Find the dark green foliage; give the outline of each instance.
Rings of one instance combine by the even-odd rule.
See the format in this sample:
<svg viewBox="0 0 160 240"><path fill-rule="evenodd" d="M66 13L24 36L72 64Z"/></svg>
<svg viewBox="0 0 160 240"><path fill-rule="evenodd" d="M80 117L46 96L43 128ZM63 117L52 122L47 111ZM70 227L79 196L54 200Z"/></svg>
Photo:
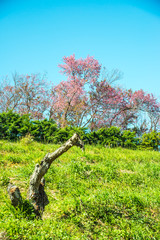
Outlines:
<svg viewBox="0 0 160 240"><path fill-rule="evenodd" d="M85 144L93 145L94 144L95 145L99 143L99 137L97 133L98 132L89 132L91 133L86 133L84 137L83 135L83 140Z"/></svg>
<svg viewBox="0 0 160 240"><path fill-rule="evenodd" d="M53 139L52 139L54 143L62 143L69 139L70 134L69 127L64 128L60 129L59 129L56 133Z"/></svg>
<svg viewBox="0 0 160 240"><path fill-rule="evenodd" d="M120 146L126 148L136 149L139 144L139 138L137 138L135 132L132 132L128 130L123 131L122 132L120 128L112 126L113 127L107 128L102 128L95 132L87 133L84 137L84 142L91 145L94 144L98 144L110 147L118 147Z"/></svg>
<svg viewBox="0 0 160 240"><path fill-rule="evenodd" d="M8 111L10 112L0 114L0 139L3 139L15 141L20 139L25 136L29 134L34 137L35 140L38 141L45 142L49 142L53 141L53 137L55 133L56 130L57 132L57 126L53 120L46 120L48 119L34 121L30 120L29 115L24 115L20 116L20 115L11 111Z"/></svg>
<svg viewBox="0 0 160 240"><path fill-rule="evenodd" d="M34 138L36 141L45 142L52 142L56 131L57 131L57 126L53 120L51 118L50 120L44 119L45 120L40 120L32 121L31 124L30 133Z"/></svg>
<svg viewBox="0 0 160 240"><path fill-rule="evenodd" d="M86 129L85 128L81 128L69 126L68 126L64 128L59 128L55 134L52 140L53 140L54 143L63 143L67 141L70 137L72 137L75 132L76 132L81 136L82 140L86 138L85 137Z"/></svg>
<svg viewBox="0 0 160 240"><path fill-rule="evenodd" d="M14 113L11 111L10 111L6 113L1 113L0 116L0 138L3 139L12 140L16 140L23 136L24 136L29 132L30 126L30 122L29 117L28 115L24 115L20 116L19 114Z"/></svg>
<svg viewBox="0 0 160 240"><path fill-rule="evenodd" d="M139 143L139 138L136 138L136 136L135 132L132 132L128 130L126 130L122 132L121 137L122 143L122 147L135 149L138 145Z"/></svg>
<svg viewBox="0 0 160 240"><path fill-rule="evenodd" d="M16 141L21 139L25 136L30 136L30 139L46 143L63 143L69 139L76 131L80 136L84 143L84 144L95 145L99 144L111 148L116 147L120 147L134 149L138 148L143 149L158 150L160 143L160 134L154 131L149 133L144 133L141 137L137 137L137 134L133 131L127 130L121 131L121 129L117 127L113 126L109 128L102 128L98 130L93 132L89 132L86 128L81 128L70 126L63 128L58 128L54 120L50 119L50 120L46 119L42 120L31 120L28 115L24 115L20 116L19 114L8 111L10 112L0 114L0 139ZM15 159L15 163L21 160L19 159Z"/></svg>
<svg viewBox="0 0 160 240"><path fill-rule="evenodd" d="M109 146L110 147L116 147L121 146L121 132L120 128L112 126L113 127L107 128L102 128L97 131L97 135L99 136L99 143L105 145Z"/></svg>

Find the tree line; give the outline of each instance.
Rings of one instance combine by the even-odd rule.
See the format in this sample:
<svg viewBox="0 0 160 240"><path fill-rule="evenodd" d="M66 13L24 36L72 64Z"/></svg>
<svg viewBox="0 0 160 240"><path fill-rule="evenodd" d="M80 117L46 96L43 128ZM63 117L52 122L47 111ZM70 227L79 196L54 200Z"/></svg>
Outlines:
<svg viewBox="0 0 160 240"><path fill-rule="evenodd" d="M1 80L0 93L0 113L6 112L10 110L21 115L29 114L31 120L42 120L46 118L50 121L54 121L58 127L63 128L69 126L82 128L86 127L92 132L102 128L115 126L119 127L123 130L131 129L135 131L137 135L141 136L144 132L159 131L160 109L160 105L157 98L153 94L144 92L142 89L137 91L122 89L124 88L118 86L117 82L121 77L121 73L117 70L110 71L105 70L99 62L95 58L88 56L84 59L76 59L74 55L63 58L63 63L59 65L60 71L67 79L56 85L49 84L45 75L36 74L24 75L14 74L12 81L11 81L6 77Z"/></svg>
<svg viewBox="0 0 160 240"><path fill-rule="evenodd" d="M65 142L72 137L75 132L79 134L84 144L95 145L99 144L107 147L120 147L134 149L141 149L158 150L160 143L160 134L155 131L145 133L139 137L137 136L136 132L128 130L122 130L121 128L113 126L108 128L101 128L95 131L89 132L87 128L77 127L71 126L67 126L63 128L59 128L56 123L56 122L51 119L35 120L30 119L29 115L25 114L21 116L19 114L15 113L11 111L0 113L0 139L4 140L15 141L21 141L25 144L30 144L34 140L45 143L50 143L61 144Z"/></svg>

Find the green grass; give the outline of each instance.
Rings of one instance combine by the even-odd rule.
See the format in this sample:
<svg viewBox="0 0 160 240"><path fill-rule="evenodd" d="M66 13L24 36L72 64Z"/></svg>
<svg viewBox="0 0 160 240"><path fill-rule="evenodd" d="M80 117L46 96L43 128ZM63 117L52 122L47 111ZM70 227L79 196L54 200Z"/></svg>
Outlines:
<svg viewBox="0 0 160 240"><path fill-rule="evenodd" d="M130 150L118 148L114 149L110 149L99 146L86 146L85 153L76 147L72 148L53 163L45 177L46 181L46 190L50 202L43 215L43 220L32 220L26 216L22 211L17 211L11 206L9 197L6 190L9 180L20 188L23 198L26 198L30 175L32 174L35 164L41 160L47 152L51 152L58 148L58 145L44 144L33 142L29 144L22 143L13 143L5 141L0 141L0 233L4 235L3 239L30 239L34 240L39 239L61 239L71 239L75 240L100 239L160 239L160 157L160 153L151 151Z"/></svg>

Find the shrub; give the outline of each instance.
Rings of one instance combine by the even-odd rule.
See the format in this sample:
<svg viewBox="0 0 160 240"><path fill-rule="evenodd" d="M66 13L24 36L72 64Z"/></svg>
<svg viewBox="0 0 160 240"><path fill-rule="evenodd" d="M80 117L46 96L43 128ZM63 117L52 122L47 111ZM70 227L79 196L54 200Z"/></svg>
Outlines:
<svg viewBox="0 0 160 240"><path fill-rule="evenodd" d="M111 147L116 147L121 146L124 148L129 148L136 149L137 147L141 149L145 149L158 150L160 143L160 134L154 131L149 133L145 133L140 137L136 137L136 132L128 130L121 131L121 129L117 127L113 126L109 128L102 128L96 131L92 132L85 128L76 127L70 126L63 128L58 128L54 120L53 119L35 120L31 120L28 115L20 115L9 110L7 113L0 113L0 139L4 139L14 141L20 140L25 144L30 144L34 140L41 142L50 143L48 142L57 143L63 143L66 141L76 132L78 133L85 144L94 145L98 144Z"/></svg>
<svg viewBox="0 0 160 240"><path fill-rule="evenodd" d="M66 141L76 132L81 136L82 140L86 138L85 137L86 129L85 128L81 128L69 126L66 126L68 127L58 129L56 133L55 131L55 134L52 139L54 143L64 143Z"/></svg>
<svg viewBox="0 0 160 240"><path fill-rule="evenodd" d="M107 128L102 128L97 131L97 135L99 140L98 143L109 146L110 147L116 147L121 145L121 132L120 128L112 126L113 127Z"/></svg>
<svg viewBox="0 0 160 240"><path fill-rule="evenodd" d="M149 133L144 133L142 137L141 144L140 148L141 147L142 148L149 149L158 150L159 144L160 146L160 133L158 133L154 131L153 131Z"/></svg>
<svg viewBox="0 0 160 240"><path fill-rule="evenodd" d="M132 132L128 130L124 130L122 133L121 137L122 141L122 147L126 148L130 148L135 149L139 143L139 138L136 138L136 136L135 132Z"/></svg>
<svg viewBox="0 0 160 240"><path fill-rule="evenodd" d="M30 127L30 122L29 117L28 115L24 115L20 116L19 114L15 113L11 112L13 111L8 111L6 114L5 112L0 114L0 138L3 139L12 140L16 140L21 137L26 135L29 131Z"/></svg>
<svg viewBox="0 0 160 240"><path fill-rule="evenodd" d="M32 121L30 132L32 136L33 136L36 141L45 142L52 142L56 132L58 130L54 120L50 119L51 120L43 119L45 120L40 120Z"/></svg>

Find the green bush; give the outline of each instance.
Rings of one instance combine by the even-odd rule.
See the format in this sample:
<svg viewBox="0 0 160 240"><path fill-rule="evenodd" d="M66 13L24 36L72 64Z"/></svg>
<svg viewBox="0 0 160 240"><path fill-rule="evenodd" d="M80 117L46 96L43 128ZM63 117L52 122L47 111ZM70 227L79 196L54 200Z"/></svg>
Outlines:
<svg viewBox="0 0 160 240"><path fill-rule="evenodd" d="M112 126L113 127L107 128L102 128L95 132L87 133L84 138L84 142L88 143L89 144L100 144L105 145L111 147L116 147L121 145L121 132L120 128Z"/></svg>
<svg viewBox="0 0 160 240"><path fill-rule="evenodd" d="M52 142L55 135L55 132L58 130L54 120L50 119L51 120L43 119L45 120L40 120L32 121L31 124L30 132L31 136L33 136L36 141L45 142Z"/></svg>
<svg viewBox="0 0 160 240"><path fill-rule="evenodd" d="M113 127L107 128L102 128L97 131L98 137L99 135L100 142L101 144L106 145L110 147L116 147L121 145L121 132L120 128L112 126Z"/></svg>
<svg viewBox="0 0 160 240"><path fill-rule="evenodd" d="M64 143L66 141L76 132L81 136L82 140L86 138L85 137L86 129L85 128L81 128L69 126L68 126L64 128L59 128L55 134L52 139L54 143Z"/></svg>
<svg viewBox="0 0 160 240"><path fill-rule="evenodd" d="M20 116L19 114L15 113L11 112L13 111L8 111L6 114L5 112L0 114L0 139L15 140L19 139L20 137L24 136L29 132L30 126L31 122L30 124L29 116L28 115L24 115Z"/></svg>
<svg viewBox="0 0 160 240"><path fill-rule="evenodd" d="M92 132L88 133L87 132L84 136L83 134L83 142L86 144L93 145L94 144L95 145L99 143L100 141L99 137L97 133L98 132Z"/></svg>
<svg viewBox="0 0 160 240"><path fill-rule="evenodd" d="M46 120L48 119L34 121L30 120L29 115L24 115L20 116L20 115L9 110L6 114L5 112L0 114L0 139L3 139L15 141L23 138L24 137L29 136L29 135L34 138L34 140L42 142L49 142L53 141L53 137L55 133L57 130L57 126L53 120Z"/></svg>
<svg viewBox="0 0 160 240"><path fill-rule="evenodd" d="M139 138L136 138L136 136L135 132L132 132L128 130L124 130L122 133L121 137L122 141L122 147L127 148L136 149L136 148L139 143Z"/></svg>
<svg viewBox="0 0 160 240"><path fill-rule="evenodd" d="M85 128L75 127L71 126L67 126L64 128L58 128L54 120L53 119L35 120L30 119L29 115L20 115L11 111L7 111L9 112L0 113L0 139L15 141L20 140L26 144L28 144L34 140L39 142L60 144L66 141L76 132L79 134L84 143L84 144L95 145L99 144L104 146L113 147L119 147L135 149L138 148L143 149L158 150L160 143L160 134L154 131L149 133L144 133L141 137L137 137L136 131L124 130L122 132L120 128L113 126L109 128L102 128L96 131L92 132Z"/></svg>
<svg viewBox="0 0 160 240"><path fill-rule="evenodd" d="M158 133L154 131L153 131L149 133L144 133L142 137L141 143L140 147L142 148L154 150L158 150L158 148L160 144L160 133Z"/></svg>

